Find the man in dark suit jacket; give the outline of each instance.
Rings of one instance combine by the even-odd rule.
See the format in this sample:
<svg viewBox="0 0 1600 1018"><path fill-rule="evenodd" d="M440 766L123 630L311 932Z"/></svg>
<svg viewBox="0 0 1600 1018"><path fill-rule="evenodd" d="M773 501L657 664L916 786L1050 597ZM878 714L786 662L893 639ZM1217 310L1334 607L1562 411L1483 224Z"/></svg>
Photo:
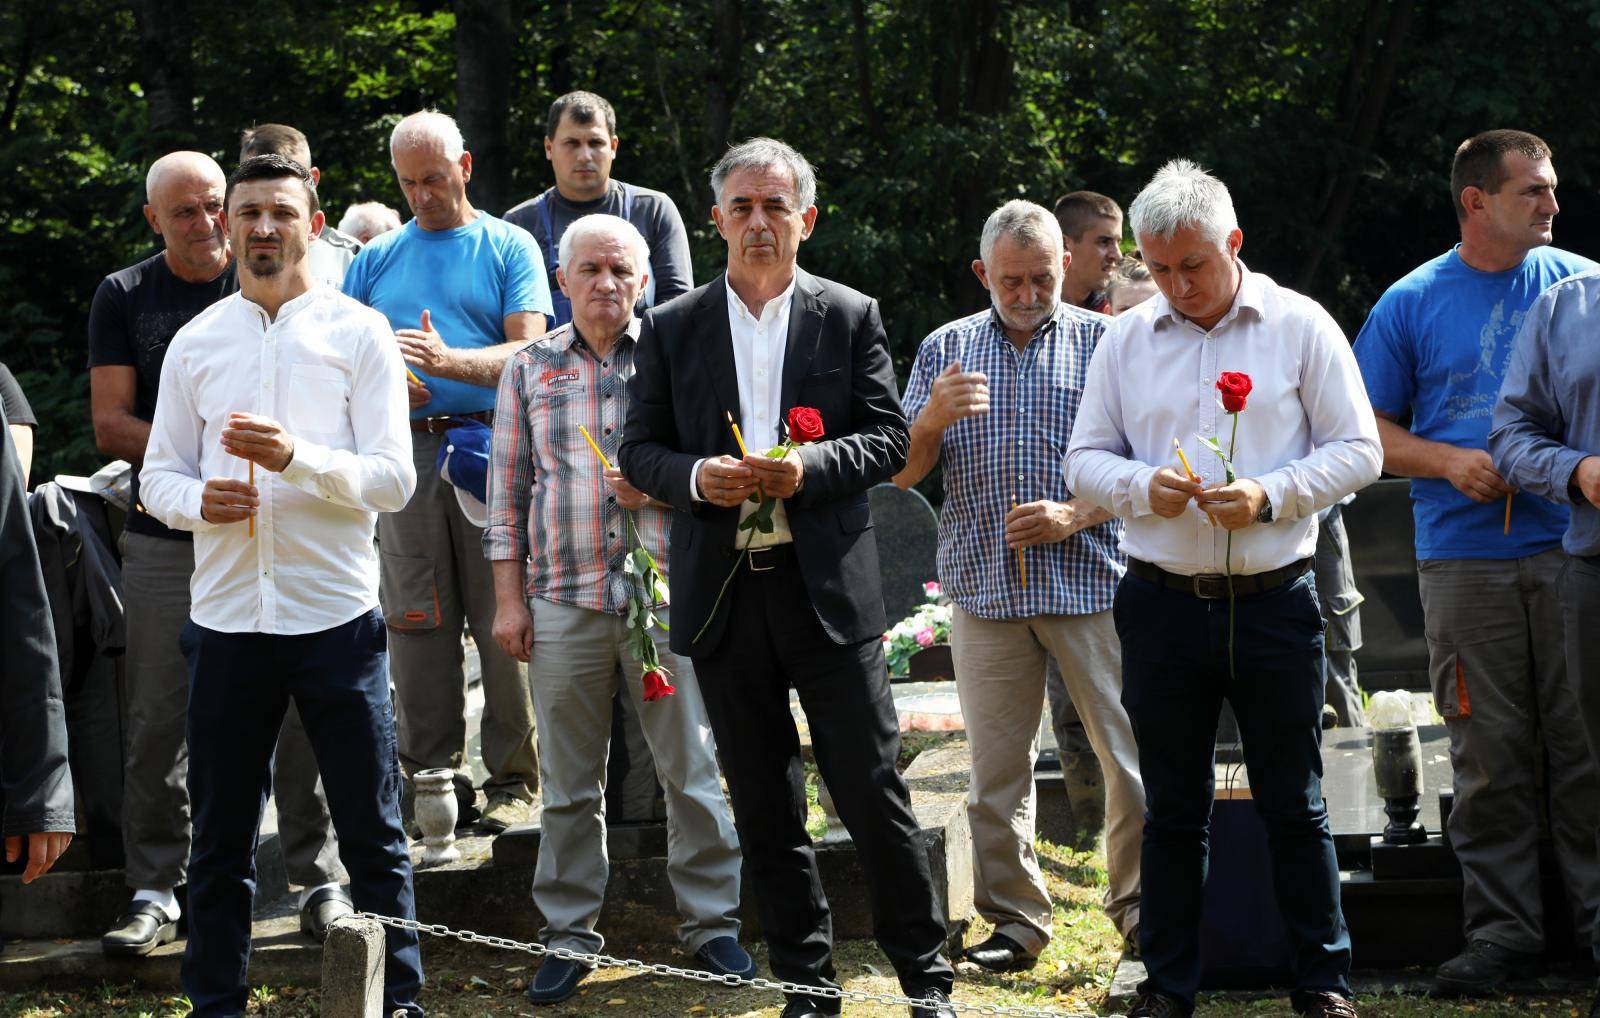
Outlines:
<svg viewBox="0 0 1600 1018"><path fill-rule="evenodd" d="M917 1018L945 1017L953 973L942 952L945 936L905 784L894 768L901 742L880 640L886 625L867 490L902 469L910 442L875 300L797 268L796 252L815 224L815 177L805 159L781 142L759 137L729 150L712 173L716 223L729 248L727 275L645 314L619 460L631 483L676 508L669 557L674 651L692 658L728 780L737 828L757 894L774 976L820 988L838 985L831 955L831 921L805 825L806 803L799 743L788 692L797 689L808 719L818 767L868 870L878 941L894 965ZM797 405L820 412L825 436L774 459L762 454L781 440L777 424ZM839 1013L839 999L791 996L782 1018L818 1018ZM768 529L740 529L757 494L777 500ZM751 454L740 457L729 414L739 423Z"/></svg>

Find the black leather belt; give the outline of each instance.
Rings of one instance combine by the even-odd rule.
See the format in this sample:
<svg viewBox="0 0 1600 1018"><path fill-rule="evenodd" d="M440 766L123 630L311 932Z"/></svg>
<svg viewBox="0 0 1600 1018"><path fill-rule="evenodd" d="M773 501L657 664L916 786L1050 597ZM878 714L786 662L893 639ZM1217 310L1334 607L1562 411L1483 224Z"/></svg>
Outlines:
<svg viewBox="0 0 1600 1018"><path fill-rule="evenodd" d="M456 426L463 420L477 421L491 426L493 421L493 410L479 412L433 416L409 421L411 431L419 433L440 434Z"/></svg>
<svg viewBox="0 0 1600 1018"><path fill-rule="evenodd" d="M1229 597L1229 577L1223 574L1206 574L1184 575L1170 572L1150 563L1130 558L1127 564L1129 573L1156 585L1184 592L1203 599L1216 599ZM1231 579L1234 596L1245 596L1271 590L1296 579L1311 568L1312 559L1306 558L1277 569L1255 574L1234 575Z"/></svg>
<svg viewBox="0 0 1600 1018"><path fill-rule="evenodd" d="M764 572L797 564L797 558L792 541L786 543L750 550L746 558L746 565L753 572Z"/></svg>

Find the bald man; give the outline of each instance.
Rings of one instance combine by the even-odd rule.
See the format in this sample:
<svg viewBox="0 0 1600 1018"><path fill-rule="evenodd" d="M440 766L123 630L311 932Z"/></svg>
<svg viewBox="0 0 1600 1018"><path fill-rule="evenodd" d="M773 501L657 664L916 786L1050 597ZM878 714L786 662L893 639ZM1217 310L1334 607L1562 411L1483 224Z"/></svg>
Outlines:
<svg viewBox="0 0 1600 1018"><path fill-rule="evenodd" d="M177 635L189 617L194 554L190 532L170 529L146 512L140 500L137 469L144 459L164 356L173 335L199 313L238 288L227 239L219 220L226 183L221 167L203 153L180 151L158 158L147 173L144 215L164 250L103 279L93 299L88 327L91 404L97 445L102 453L135 464L130 507L122 539L128 636L126 655L129 718L124 771L123 833L126 881L134 897L101 940L104 951L113 956L142 956L175 938L179 907L173 890L186 879L190 837L185 731L188 679ZM352 909L340 883L337 845L313 774L294 783L311 788L311 803L279 817L285 844L306 846L286 860L290 882L302 885L302 928L320 938L329 922ZM309 748L285 756L283 782L292 781L287 758L310 759ZM304 740L303 729L287 736Z"/></svg>

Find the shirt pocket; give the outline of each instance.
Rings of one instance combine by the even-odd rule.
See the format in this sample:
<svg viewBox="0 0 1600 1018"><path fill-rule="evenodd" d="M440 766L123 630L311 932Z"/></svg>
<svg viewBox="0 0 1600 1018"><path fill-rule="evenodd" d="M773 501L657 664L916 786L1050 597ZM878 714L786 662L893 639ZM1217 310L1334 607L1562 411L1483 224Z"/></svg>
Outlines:
<svg viewBox="0 0 1600 1018"><path fill-rule="evenodd" d="M1046 405L1038 409L1039 415L1034 422L1043 437L1057 453L1064 455L1070 439L1072 427L1082 403L1084 391L1082 387L1061 383L1053 383L1048 388L1046 395Z"/></svg>
<svg viewBox="0 0 1600 1018"><path fill-rule="evenodd" d="M344 373L337 368L312 364L296 364L290 366L287 429L291 434L299 432L326 435L340 433L346 414L348 399L348 382Z"/></svg>

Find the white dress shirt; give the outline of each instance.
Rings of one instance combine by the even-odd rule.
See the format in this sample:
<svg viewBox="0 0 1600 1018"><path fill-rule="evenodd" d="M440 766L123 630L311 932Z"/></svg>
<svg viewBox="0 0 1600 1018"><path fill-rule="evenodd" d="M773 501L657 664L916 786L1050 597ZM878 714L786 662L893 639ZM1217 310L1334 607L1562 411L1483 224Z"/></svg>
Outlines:
<svg viewBox="0 0 1600 1018"><path fill-rule="evenodd" d="M1128 520L1122 547L1128 555L1182 575L1226 572L1227 530L1212 525L1192 500L1181 516L1169 520L1152 512L1148 492L1151 478L1162 465L1182 470L1172 442L1179 438L1191 465L1207 487L1225 483L1224 465L1196 436L1213 438L1227 451L1233 419L1221 406L1215 385L1220 371L1248 373L1254 387L1240 416L1234 462L1238 478L1254 478L1265 490L1274 515L1272 524L1254 524L1233 533L1231 571L1242 576L1275 569L1315 553L1317 512L1378 478L1383 457L1375 422L1350 345L1332 318L1315 302L1241 266L1242 280L1233 305L1209 332L1185 318L1160 293L1112 320L1094 354L1064 464L1068 488Z"/></svg>
<svg viewBox="0 0 1600 1018"><path fill-rule="evenodd" d="M758 456L779 444L782 415L782 379L791 306L797 275L783 292L766 302L759 318L752 315L730 285L726 289L729 325L740 403L736 417L747 451ZM735 548L762 548L793 541L783 500L777 502L772 515L773 529L771 533L735 531ZM698 474L704 458L695 464L691 494L703 502L698 489ZM758 504L746 500L739 509L741 522L754 512Z"/></svg>
<svg viewBox="0 0 1600 1018"><path fill-rule="evenodd" d="M158 400L140 480L142 501L151 514L169 526L195 532L196 567L191 580L191 617L197 624L217 631L295 634L323 631L349 621L378 605L378 564L373 545L375 513L401 510L416 487L403 364L384 316L321 284L281 306L275 321L240 292L217 302L178 331L165 357ZM280 475L257 465L254 477L261 498L252 538L245 522L216 525L201 518L201 498L206 478L248 479L249 462L223 451L219 435L235 411L263 415L278 421L294 441L293 460Z"/></svg>

